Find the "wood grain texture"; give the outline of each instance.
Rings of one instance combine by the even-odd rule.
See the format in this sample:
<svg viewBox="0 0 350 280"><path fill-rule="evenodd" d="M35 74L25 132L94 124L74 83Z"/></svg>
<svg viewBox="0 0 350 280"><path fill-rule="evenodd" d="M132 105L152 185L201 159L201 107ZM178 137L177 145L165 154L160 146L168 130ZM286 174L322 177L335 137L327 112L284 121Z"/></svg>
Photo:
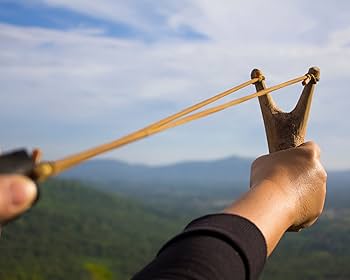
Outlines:
<svg viewBox="0 0 350 280"><path fill-rule="evenodd" d="M283 112L275 103L271 95L269 94L259 97L260 106L263 117L269 150L270 153L298 146L304 143L308 119L310 111L314 89L316 84L320 77L320 69L316 67L313 67L308 70L309 78L303 82L304 88L296 107L290 112ZM263 73L259 69L254 69L251 74L251 78L260 78L258 82L255 83L256 90L260 91L266 88L265 80L260 77L263 77Z"/></svg>

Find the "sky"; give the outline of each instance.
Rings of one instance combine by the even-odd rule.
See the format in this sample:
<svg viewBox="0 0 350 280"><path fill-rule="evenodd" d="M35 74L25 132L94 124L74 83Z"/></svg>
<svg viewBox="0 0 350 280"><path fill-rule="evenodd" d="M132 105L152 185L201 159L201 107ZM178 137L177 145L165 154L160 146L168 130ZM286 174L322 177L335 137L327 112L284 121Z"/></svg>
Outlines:
<svg viewBox="0 0 350 280"><path fill-rule="evenodd" d="M264 72L268 86L302 75L313 65L321 68L321 79L315 91L308 127L307 140L313 140L321 146L323 162L328 169L350 169L350 127L348 113L350 102L347 84L350 78L350 2L345 0L323 2L292 0L279 1L203 0L165 0L161 1L139 0L120 1L116 0L0 0L0 123L1 133L0 146L2 150L40 147L46 159L55 159L113 140L192 104L249 79L251 70L257 67ZM166 164L187 160L209 160L232 156L256 157L268 152L258 100L253 100L207 118L193 122L119 149L102 156L137 163L153 165ZM294 107L303 88L299 84L272 94L281 109L288 111ZM236 96L256 91L252 86Z"/></svg>

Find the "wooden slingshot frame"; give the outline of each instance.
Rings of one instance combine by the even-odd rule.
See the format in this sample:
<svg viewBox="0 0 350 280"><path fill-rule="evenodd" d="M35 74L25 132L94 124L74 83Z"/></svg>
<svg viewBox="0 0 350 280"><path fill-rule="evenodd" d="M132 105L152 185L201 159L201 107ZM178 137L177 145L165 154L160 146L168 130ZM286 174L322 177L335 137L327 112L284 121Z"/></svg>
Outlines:
<svg viewBox="0 0 350 280"><path fill-rule="evenodd" d="M297 104L291 112L284 112L278 108L270 94L263 95L258 97L263 118L268 145L270 153L298 146L304 142L309 114L314 90L316 84L320 78L320 69L316 67L311 67L306 75L309 78L303 81L304 88ZM260 91L266 89L263 73L259 69L254 69L251 74L251 78L259 78L259 81L255 83L256 91Z"/></svg>

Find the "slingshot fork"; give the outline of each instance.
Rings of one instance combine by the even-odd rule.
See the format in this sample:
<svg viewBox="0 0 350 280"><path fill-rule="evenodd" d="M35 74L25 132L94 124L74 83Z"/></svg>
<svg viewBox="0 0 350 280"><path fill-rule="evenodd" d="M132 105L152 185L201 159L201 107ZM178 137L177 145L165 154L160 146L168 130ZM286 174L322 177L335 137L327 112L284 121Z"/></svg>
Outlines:
<svg viewBox="0 0 350 280"><path fill-rule="evenodd" d="M309 114L314 90L316 84L320 78L320 69L316 67L311 67L306 75L308 78L303 82L304 88L297 104L291 112L284 112L278 108L271 95L267 94L259 97L260 106L263 117L268 145L270 153L298 146L304 142ZM259 78L255 85L257 91L264 90L266 87L263 74L260 70L254 69L251 73L251 78Z"/></svg>

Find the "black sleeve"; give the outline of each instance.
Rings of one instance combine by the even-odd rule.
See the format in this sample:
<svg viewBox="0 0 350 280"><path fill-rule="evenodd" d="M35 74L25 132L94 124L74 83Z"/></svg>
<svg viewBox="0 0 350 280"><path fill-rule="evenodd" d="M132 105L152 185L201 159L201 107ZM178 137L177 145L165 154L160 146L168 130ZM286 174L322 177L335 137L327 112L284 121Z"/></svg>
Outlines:
<svg viewBox="0 0 350 280"><path fill-rule="evenodd" d="M224 214L216 214L202 217L191 222L182 233L178 235L166 243L153 261L144 268L131 279L136 280L159 279L166 280L208 280L257 279L263 268L266 258L267 253L265 240L262 234L256 226L248 220L239 216Z"/></svg>

